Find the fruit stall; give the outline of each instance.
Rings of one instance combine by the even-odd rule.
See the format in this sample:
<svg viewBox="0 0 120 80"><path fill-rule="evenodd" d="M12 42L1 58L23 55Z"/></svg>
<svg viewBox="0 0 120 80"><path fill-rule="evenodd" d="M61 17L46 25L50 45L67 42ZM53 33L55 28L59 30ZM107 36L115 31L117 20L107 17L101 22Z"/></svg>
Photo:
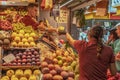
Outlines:
<svg viewBox="0 0 120 80"><path fill-rule="evenodd" d="M46 31L44 32L42 32L38 30L35 31L32 27L33 26L25 26L24 24L17 21L21 16L25 16L27 13L25 8L28 3L28 2L19 2L19 0L16 0L16 5L11 7L12 4L11 1L5 2L0 1L0 6L4 5L8 5L5 7L0 7L0 32L0 80L78 80L79 75L78 68L79 67L78 60L78 56L71 46L63 40L58 38L63 33L61 32L61 34L55 33L50 33ZM62 27L58 28L59 31L63 31L64 29L65 28ZM35 2L34 0L28 0L28 1L32 1Z"/></svg>

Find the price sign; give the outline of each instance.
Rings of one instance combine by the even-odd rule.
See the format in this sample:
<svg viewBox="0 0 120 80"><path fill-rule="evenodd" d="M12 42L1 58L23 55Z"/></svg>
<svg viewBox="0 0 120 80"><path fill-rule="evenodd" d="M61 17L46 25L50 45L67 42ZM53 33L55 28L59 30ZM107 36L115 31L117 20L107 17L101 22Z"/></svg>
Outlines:
<svg viewBox="0 0 120 80"><path fill-rule="evenodd" d="M7 63L8 63L14 60L15 60L15 56L12 54L10 54L6 56L2 59Z"/></svg>
<svg viewBox="0 0 120 80"><path fill-rule="evenodd" d="M112 6L120 5L120 0L112 0Z"/></svg>

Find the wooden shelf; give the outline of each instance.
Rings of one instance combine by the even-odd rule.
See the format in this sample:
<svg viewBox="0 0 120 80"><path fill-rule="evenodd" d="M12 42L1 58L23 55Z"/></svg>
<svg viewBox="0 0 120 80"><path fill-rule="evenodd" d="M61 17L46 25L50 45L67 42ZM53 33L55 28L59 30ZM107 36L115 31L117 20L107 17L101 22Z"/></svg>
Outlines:
<svg viewBox="0 0 120 80"><path fill-rule="evenodd" d="M39 66L2 66L3 71L4 70L13 69L19 69L17 68L22 69L27 69L31 68L32 69L37 69L41 67Z"/></svg>

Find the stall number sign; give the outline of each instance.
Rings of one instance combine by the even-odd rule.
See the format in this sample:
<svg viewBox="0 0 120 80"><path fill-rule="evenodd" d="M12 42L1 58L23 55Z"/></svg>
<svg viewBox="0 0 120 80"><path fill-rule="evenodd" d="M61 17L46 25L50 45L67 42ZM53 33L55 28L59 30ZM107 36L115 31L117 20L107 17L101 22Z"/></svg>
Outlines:
<svg viewBox="0 0 120 80"><path fill-rule="evenodd" d="M112 6L115 6L120 5L120 0L112 0Z"/></svg>
<svg viewBox="0 0 120 80"><path fill-rule="evenodd" d="M57 22L60 23L67 23L67 17L68 11L66 10L60 10L60 15L61 16L57 17Z"/></svg>
<svg viewBox="0 0 120 80"><path fill-rule="evenodd" d="M12 54L10 54L6 56L2 59L7 63L10 63L11 61L15 60L15 56Z"/></svg>

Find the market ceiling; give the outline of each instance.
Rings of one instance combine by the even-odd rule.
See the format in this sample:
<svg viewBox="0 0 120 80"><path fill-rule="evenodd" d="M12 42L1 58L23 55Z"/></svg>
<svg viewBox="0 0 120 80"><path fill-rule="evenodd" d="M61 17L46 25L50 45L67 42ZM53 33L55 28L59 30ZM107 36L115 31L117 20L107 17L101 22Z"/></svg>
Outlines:
<svg viewBox="0 0 120 80"><path fill-rule="evenodd" d="M85 7L89 6L98 2L102 0L59 0L62 8L63 7L71 8L72 11L78 10Z"/></svg>

